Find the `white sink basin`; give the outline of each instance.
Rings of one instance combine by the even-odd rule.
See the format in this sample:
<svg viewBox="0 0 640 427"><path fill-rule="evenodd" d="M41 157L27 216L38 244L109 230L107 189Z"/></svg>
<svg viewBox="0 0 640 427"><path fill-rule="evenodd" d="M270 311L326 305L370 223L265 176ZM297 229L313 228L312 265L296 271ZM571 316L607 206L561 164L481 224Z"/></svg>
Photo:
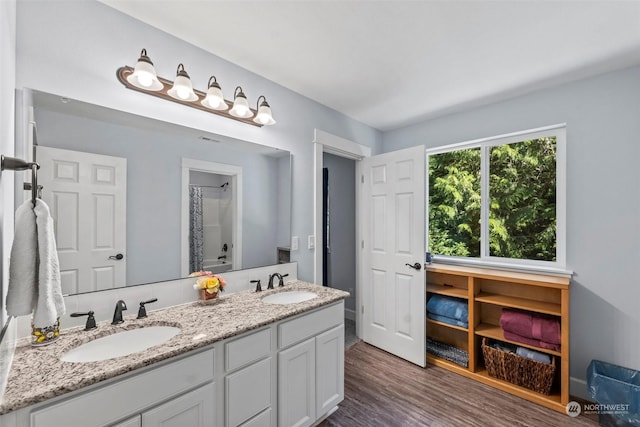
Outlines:
<svg viewBox="0 0 640 427"><path fill-rule="evenodd" d="M309 300L317 297L316 293L305 291L286 291L284 292L276 293L262 298L262 301L269 304L281 304L279 305L292 304L297 303Z"/></svg>
<svg viewBox="0 0 640 427"><path fill-rule="evenodd" d="M181 329L176 327L168 326L149 326L146 327L128 330L120 332L90 341L66 352L61 358L62 361L71 362L89 362L100 361L123 356L141 351L167 341L179 333Z"/></svg>

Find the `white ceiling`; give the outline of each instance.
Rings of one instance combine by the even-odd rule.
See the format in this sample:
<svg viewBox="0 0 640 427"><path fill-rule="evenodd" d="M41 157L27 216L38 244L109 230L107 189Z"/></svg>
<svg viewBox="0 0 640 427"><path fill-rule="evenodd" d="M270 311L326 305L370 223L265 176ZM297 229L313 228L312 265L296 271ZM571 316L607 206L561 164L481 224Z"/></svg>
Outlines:
<svg viewBox="0 0 640 427"><path fill-rule="evenodd" d="M389 130L430 118L523 94L534 90L633 65L640 64L640 1L520 1L401 1L286 1L100 0L110 6L377 129ZM276 116L278 106L271 105Z"/></svg>

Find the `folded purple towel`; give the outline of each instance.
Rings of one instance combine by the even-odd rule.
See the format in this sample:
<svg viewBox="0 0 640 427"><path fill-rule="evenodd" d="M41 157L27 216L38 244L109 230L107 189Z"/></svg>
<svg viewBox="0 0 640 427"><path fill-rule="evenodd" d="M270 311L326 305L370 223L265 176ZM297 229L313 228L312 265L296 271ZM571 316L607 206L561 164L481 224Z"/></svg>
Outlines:
<svg viewBox="0 0 640 427"><path fill-rule="evenodd" d="M561 339L560 322L558 318L537 313L506 308L503 308L500 318L500 325L505 332L509 332L532 340L555 344L561 344Z"/></svg>

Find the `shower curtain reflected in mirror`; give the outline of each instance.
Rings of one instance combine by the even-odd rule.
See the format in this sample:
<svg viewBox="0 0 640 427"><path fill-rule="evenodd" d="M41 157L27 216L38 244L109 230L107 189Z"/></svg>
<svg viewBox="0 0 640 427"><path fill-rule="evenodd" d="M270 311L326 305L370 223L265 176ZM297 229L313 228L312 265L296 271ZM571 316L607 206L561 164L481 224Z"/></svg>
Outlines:
<svg viewBox="0 0 640 427"><path fill-rule="evenodd" d="M191 186L190 191L189 209L190 215L190 237L189 241L190 249L190 271L193 272L202 270L204 257L203 250L204 244L203 221L203 210L202 187L196 186Z"/></svg>

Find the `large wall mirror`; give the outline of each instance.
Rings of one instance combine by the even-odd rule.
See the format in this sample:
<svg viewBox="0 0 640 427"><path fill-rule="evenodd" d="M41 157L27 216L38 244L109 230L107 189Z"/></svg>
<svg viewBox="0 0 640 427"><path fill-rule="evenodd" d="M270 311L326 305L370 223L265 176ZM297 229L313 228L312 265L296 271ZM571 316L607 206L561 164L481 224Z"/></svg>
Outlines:
<svg viewBox="0 0 640 427"><path fill-rule="evenodd" d="M198 270L226 271L275 264L290 243L291 191L291 157L289 152L121 112L51 94L33 91L34 116L37 130L36 161L40 164L39 183L43 186L41 197L50 207L54 220L61 270L63 293L73 294L176 279Z"/></svg>

